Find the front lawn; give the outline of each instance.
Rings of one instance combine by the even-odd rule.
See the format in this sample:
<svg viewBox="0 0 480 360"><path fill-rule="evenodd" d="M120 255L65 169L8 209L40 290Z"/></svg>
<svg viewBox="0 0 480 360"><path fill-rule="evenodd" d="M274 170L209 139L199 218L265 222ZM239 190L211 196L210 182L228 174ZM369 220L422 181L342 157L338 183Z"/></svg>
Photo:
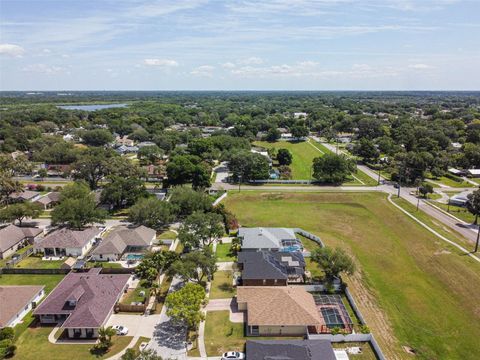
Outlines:
<svg viewBox="0 0 480 360"><path fill-rule="evenodd" d="M426 230L389 203L385 194L377 193L325 192L313 193L232 192L225 200L226 207L234 212L243 226L262 226L299 227L318 235L327 246L340 246L355 258L358 270L354 276L345 278L350 290L369 326L388 359L410 359L412 355L408 355L401 346L408 346L416 350L417 359L477 359L480 330L480 315L478 304L480 297L480 266L475 261ZM430 219L446 236L460 242L454 231ZM429 218L424 212L418 211L419 216Z"/></svg>
<svg viewBox="0 0 480 360"><path fill-rule="evenodd" d="M95 356L90 353L91 344L70 344L66 345L58 344L53 344L48 341L48 336L53 328L51 327L29 327L16 341L17 350L14 359L29 360L73 360L106 359L118 353L128 346L133 337L129 336L113 336L113 345L108 353L103 356Z"/></svg>
<svg viewBox="0 0 480 360"><path fill-rule="evenodd" d="M233 277L231 271L218 271L214 273L214 278L211 285L210 295L210 299L229 298L233 297L235 294L235 290L233 287Z"/></svg>
<svg viewBox="0 0 480 360"><path fill-rule="evenodd" d="M231 247L231 243L224 243L220 244L217 244L216 249L216 254L218 263L219 262L228 262L235 261L236 257L230 252Z"/></svg>

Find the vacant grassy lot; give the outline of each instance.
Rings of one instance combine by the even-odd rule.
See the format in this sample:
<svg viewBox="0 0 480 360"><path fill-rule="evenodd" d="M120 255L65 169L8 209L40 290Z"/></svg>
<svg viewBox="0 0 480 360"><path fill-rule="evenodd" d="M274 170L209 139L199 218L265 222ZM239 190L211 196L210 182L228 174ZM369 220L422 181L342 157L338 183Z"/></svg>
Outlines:
<svg viewBox="0 0 480 360"><path fill-rule="evenodd" d="M205 327L205 343L206 351L208 356L221 356L222 353L228 351L245 351L245 343L247 339L262 340L275 339L279 339L281 338L263 337L248 338L244 336L244 323L233 323L229 321L229 311L215 311L213 312L207 312ZM296 338L283 337L280 339L294 339Z"/></svg>
<svg viewBox="0 0 480 360"><path fill-rule="evenodd" d="M235 291L232 284L233 280L232 271L218 271L214 274L214 278L211 287L209 299L230 298L235 295Z"/></svg>
<svg viewBox="0 0 480 360"><path fill-rule="evenodd" d="M226 262L233 261L235 260L235 256L230 252L231 247L231 243L227 243L223 244L217 244L216 249L217 262Z"/></svg>
<svg viewBox="0 0 480 360"><path fill-rule="evenodd" d="M418 359L477 359L479 354L480 322L480 266L471 259L437 238L398 210L388 202L384 194L374 193L271 193L252 192L230 194L225 203L228 208L234 211L243 226L273 226L300 227L320 236L328 246L341 246L356 259L358 270L354 276L346 280L369 325L388 359L408 359L412 356L403 351L402 346L409 346L416 350Z"/></svg>
<svg viewBox="0 0 480 360"><path fill-rule="evenodd" d="M52 331L53 327L30 327L19 337L16 343L17 347L16 355L12 359L31 360L48 360L52 359L59 360L78 360L105 359L116 354L124 349L132 340L132 336L113 336L113 345L109 352L103 356L98 357L91 354L89 350L93 345L88 344L70 345L53 344L48 341L48 334Z"/></svg>
<svg viewBox="0 0 480 360"><path fill-rule="evenodd" d="M311 170L313 159L322 155L321 153L313 147L306 141L300 142L279 141L271 143L262 141L253 143L256 146L260 146L267 149L272 148L280 149L283 148L288 149L292 154L292 163L290 166L292 170L292 179L305 180L311 179Z"/></svg>

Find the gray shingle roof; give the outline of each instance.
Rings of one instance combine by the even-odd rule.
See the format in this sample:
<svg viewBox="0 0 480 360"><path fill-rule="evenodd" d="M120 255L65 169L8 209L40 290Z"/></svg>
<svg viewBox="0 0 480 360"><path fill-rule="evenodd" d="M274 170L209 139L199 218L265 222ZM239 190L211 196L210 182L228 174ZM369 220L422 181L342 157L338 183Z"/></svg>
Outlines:
<svg viewBox="0 0 480 360"><path fill-rule="evenodd" d="M125 226L119 226L110 232L100 244L91 254L122 254L128 246L133 246L146 247L151 245L152 241L156 234L155 230L144 226L140 226L135 228L129 228Z"/></svg>
<svg viewBox="0 0 480 360"><path fill-rule="evenodd" d="M238 237L242 238L242 249L280 249L282 246L281 240L296 240L295 234L293 230L289 228L267 228L263 227L253 228L244 228L240 228L238 233Z"/></svg>
<svg viewBox="0 0 480 360"><path fill-rule="evenodd" d="M42 230L38 228L33 228L19 227L15 225L8 225L7 227L0 229L0 253L10 248L26 238L30 237L34 237L40 234Z"/></svg>
<svg viewBox="0 0 480 360"><path fill-rule="evenodd" d="M113 307L121 296L129 278L129 275L108 275L100 274L97 269L93 269L86 273L76 273L70 272L57 286L50 294L37 308L33 315L59 314L67 314L69 316L62 326L64 328L99 327L104 324ZM74 307L68 306L66 302L73 299L77 299L77 305Z"/></svg>
<svg viewBox="0 0 480 360"><path fill-rule="evenodd" d="M326 340L247 340L246 347L246 355L249 360L332 360L336 360L335 354L332 348L330 341Z"/></svg>
<svg viewBox="0 0 480 360"><path fill-rule="evenodd" d="M54 231L43 238L36 242L34 246L36 249L51 248L55 247L60 248L81 248L85 246L90 240L94 238L100 234L102 230L97 227L90 227L83 230L73 230L65 228L62 228Z"/></svg>
<svg viewBox="0 0 480 360"><path fill-rule="evenodd" d="M287 279L289 275L300 275L304 274L305 262L302 254L298 252L291 252L291 253L267 251L252 252L247 251L238 253L238 262L243 264L242 278L245 280L252 279Z"/></svg>

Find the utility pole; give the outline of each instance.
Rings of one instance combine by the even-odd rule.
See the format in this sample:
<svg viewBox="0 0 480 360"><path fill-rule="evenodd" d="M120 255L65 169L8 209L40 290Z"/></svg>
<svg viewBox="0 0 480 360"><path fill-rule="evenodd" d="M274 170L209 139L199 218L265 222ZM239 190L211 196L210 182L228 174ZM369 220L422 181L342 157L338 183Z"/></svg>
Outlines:
<svg viewBox="0 0 480 360"><path fill-rule="evenodd" d="M475 254L477 252L479 247L480 233L480 225L478 228L476 243L474 251Z"/></svg>
<svg viewBox="0 0 480 360"><path fill-rule="evenodd" d="M241 190L242 175L240 173L239 177L239 181L238 186L239 184L238 192L242 191Z"/></svg>

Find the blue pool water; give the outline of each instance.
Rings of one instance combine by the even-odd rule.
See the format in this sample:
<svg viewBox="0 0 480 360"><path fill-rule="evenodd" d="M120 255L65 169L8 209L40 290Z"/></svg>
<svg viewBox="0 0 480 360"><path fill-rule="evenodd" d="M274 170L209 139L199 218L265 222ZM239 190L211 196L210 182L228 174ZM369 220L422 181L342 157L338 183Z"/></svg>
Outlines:
<svg viewBox="0 0 480 360"><path fill-rule="evenodd" d="M142 254L128 254L126 257L127 260L133 260L138 261L143 259L144 255Z"/></svg>

